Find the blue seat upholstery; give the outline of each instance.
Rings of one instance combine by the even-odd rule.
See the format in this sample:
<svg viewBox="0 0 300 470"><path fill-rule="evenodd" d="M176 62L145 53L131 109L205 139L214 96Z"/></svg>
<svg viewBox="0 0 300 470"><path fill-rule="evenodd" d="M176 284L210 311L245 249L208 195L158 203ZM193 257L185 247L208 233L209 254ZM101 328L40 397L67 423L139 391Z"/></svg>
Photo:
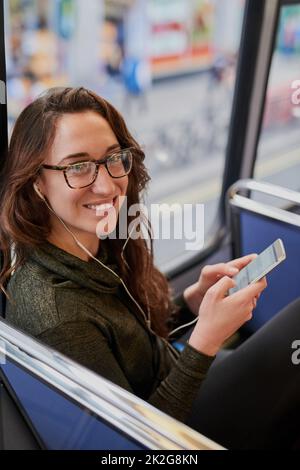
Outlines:
<svg viewBox="0 0 300 470"><path fill-rule="evenodd" d="M300 296L300 216L288 210L268 205L264 203L251 200L245 196L239 196L235 201L235 196L238 192L240 187L244 189L243 182L238 182L229 193L229 224L232 232L233 256L242 256L254 252L259 253L278 238L282 238L286 251L287 259L267 276L268 287L263 293L254 313L253 318L245 327L252 334L289 303ZM275 196L290 200L295 208L295 203L300 205L300 194L275 186L252 181L249 189L256 189L269 195L273 191ZM247 179L245 185L249 184Z"/></svg>

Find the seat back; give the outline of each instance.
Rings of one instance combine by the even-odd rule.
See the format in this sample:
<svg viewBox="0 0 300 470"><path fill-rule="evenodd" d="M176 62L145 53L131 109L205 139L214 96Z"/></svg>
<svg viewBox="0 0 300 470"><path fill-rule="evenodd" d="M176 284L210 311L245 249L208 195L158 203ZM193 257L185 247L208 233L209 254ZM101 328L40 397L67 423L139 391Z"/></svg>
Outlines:
<svg viewBox="0 0 300 470"><path fill-rule="evenodd" d="M268 275L268 287L264 292L254 312L253 319L244 326L249 333L253 333L269 320L285 306L296 298L300 296L300 216L293 211L300 207L300 193L269 184L259 183L253 180L242 180L235 183L228 191L227 218L232 237L233 258L255 252L259 253L275 240L281 238L285 246L287 259ZM260 202L268 196L284 201L284 208L272 203ZM259 192L259 200L252 198Z"/></svg>

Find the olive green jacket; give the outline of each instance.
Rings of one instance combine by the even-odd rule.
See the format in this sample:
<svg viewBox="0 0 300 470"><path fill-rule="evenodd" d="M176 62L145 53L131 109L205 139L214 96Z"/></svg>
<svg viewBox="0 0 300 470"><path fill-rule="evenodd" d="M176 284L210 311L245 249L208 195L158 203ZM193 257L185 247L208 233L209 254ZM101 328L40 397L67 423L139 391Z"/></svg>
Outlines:
<svg viewBox="0 0 300 470"><path fill-rule="evenodd" d="M94 260L86 262L47 242L31 252L25 264L14 273L8 285L8 291L12 299L7 305L6 318L12 324L76 361L140 397L179 420L184 420L189 412L191 405L213 359L200 353L189 345L175 358L161 339L149 330L139 311L128 295L118 279ZM101 249L98 258L108 266L116 271L116 266L111 262L105 249Z"/></svg>

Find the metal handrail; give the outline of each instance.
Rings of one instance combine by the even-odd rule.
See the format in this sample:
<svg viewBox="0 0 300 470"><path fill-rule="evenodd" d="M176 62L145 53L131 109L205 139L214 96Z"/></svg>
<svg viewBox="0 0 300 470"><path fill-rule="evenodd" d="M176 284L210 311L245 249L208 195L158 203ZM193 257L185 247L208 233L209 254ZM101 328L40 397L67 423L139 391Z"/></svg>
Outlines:
<svg viewBox="0 0 300 470"><path fill-rule="evenodd" d="M137 441L147 448L157 450L219 450L224 448L209 439L160 411L136 396L80 365L56 351L10 326L4 321L0 321L0 356L2 353L2 361L8 358L77 402Z"/></svg>
<svg viewBox="0 0 300 470"><path fill-rule="evenodd" d="M300 205L300 193L293 190L276 185L269 183L261 182L251 179L243 179L239 180L230 187L228 191L229 198L233 198L239 192L243 190L251 190L259 192L276 197L296 203Z"/></svg>
<svg viewBox="0 0 300 470"><path fill-rule="evenodd" d="M251 199L245 195L240 195L239 192L244 192L255 191L270 196L274 197L300 205L300 193L295 191L272 184L260 182L250 179L245 179L243 180L239 180L230 187L227 194L228 195L227 199L229 206L235 206L244 209L290 224L300 227L300 215L291 212L285 209L280 208Z"/></svg>

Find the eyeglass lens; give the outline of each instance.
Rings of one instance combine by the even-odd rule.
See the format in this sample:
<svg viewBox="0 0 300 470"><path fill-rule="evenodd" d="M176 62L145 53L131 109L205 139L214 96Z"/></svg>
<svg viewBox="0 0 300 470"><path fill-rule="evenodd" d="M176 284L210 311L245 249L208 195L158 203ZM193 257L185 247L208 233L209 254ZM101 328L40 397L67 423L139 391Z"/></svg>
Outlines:
<svg viewBox="0 0 300 470"><path fill-rule="evenodd" d="M96 163L92 161L88 161L72 165L66 170L65 174L67 178L69 185L73 188L81 188L90 184L92 184L95 178L97 167ZM119 178L128 174L131 168L132 160L132 156L130 150L124 150L120 152L115 154L114 154L109 158L107 159L106 164L107 169L111 177L115 178Z"/></svg>

